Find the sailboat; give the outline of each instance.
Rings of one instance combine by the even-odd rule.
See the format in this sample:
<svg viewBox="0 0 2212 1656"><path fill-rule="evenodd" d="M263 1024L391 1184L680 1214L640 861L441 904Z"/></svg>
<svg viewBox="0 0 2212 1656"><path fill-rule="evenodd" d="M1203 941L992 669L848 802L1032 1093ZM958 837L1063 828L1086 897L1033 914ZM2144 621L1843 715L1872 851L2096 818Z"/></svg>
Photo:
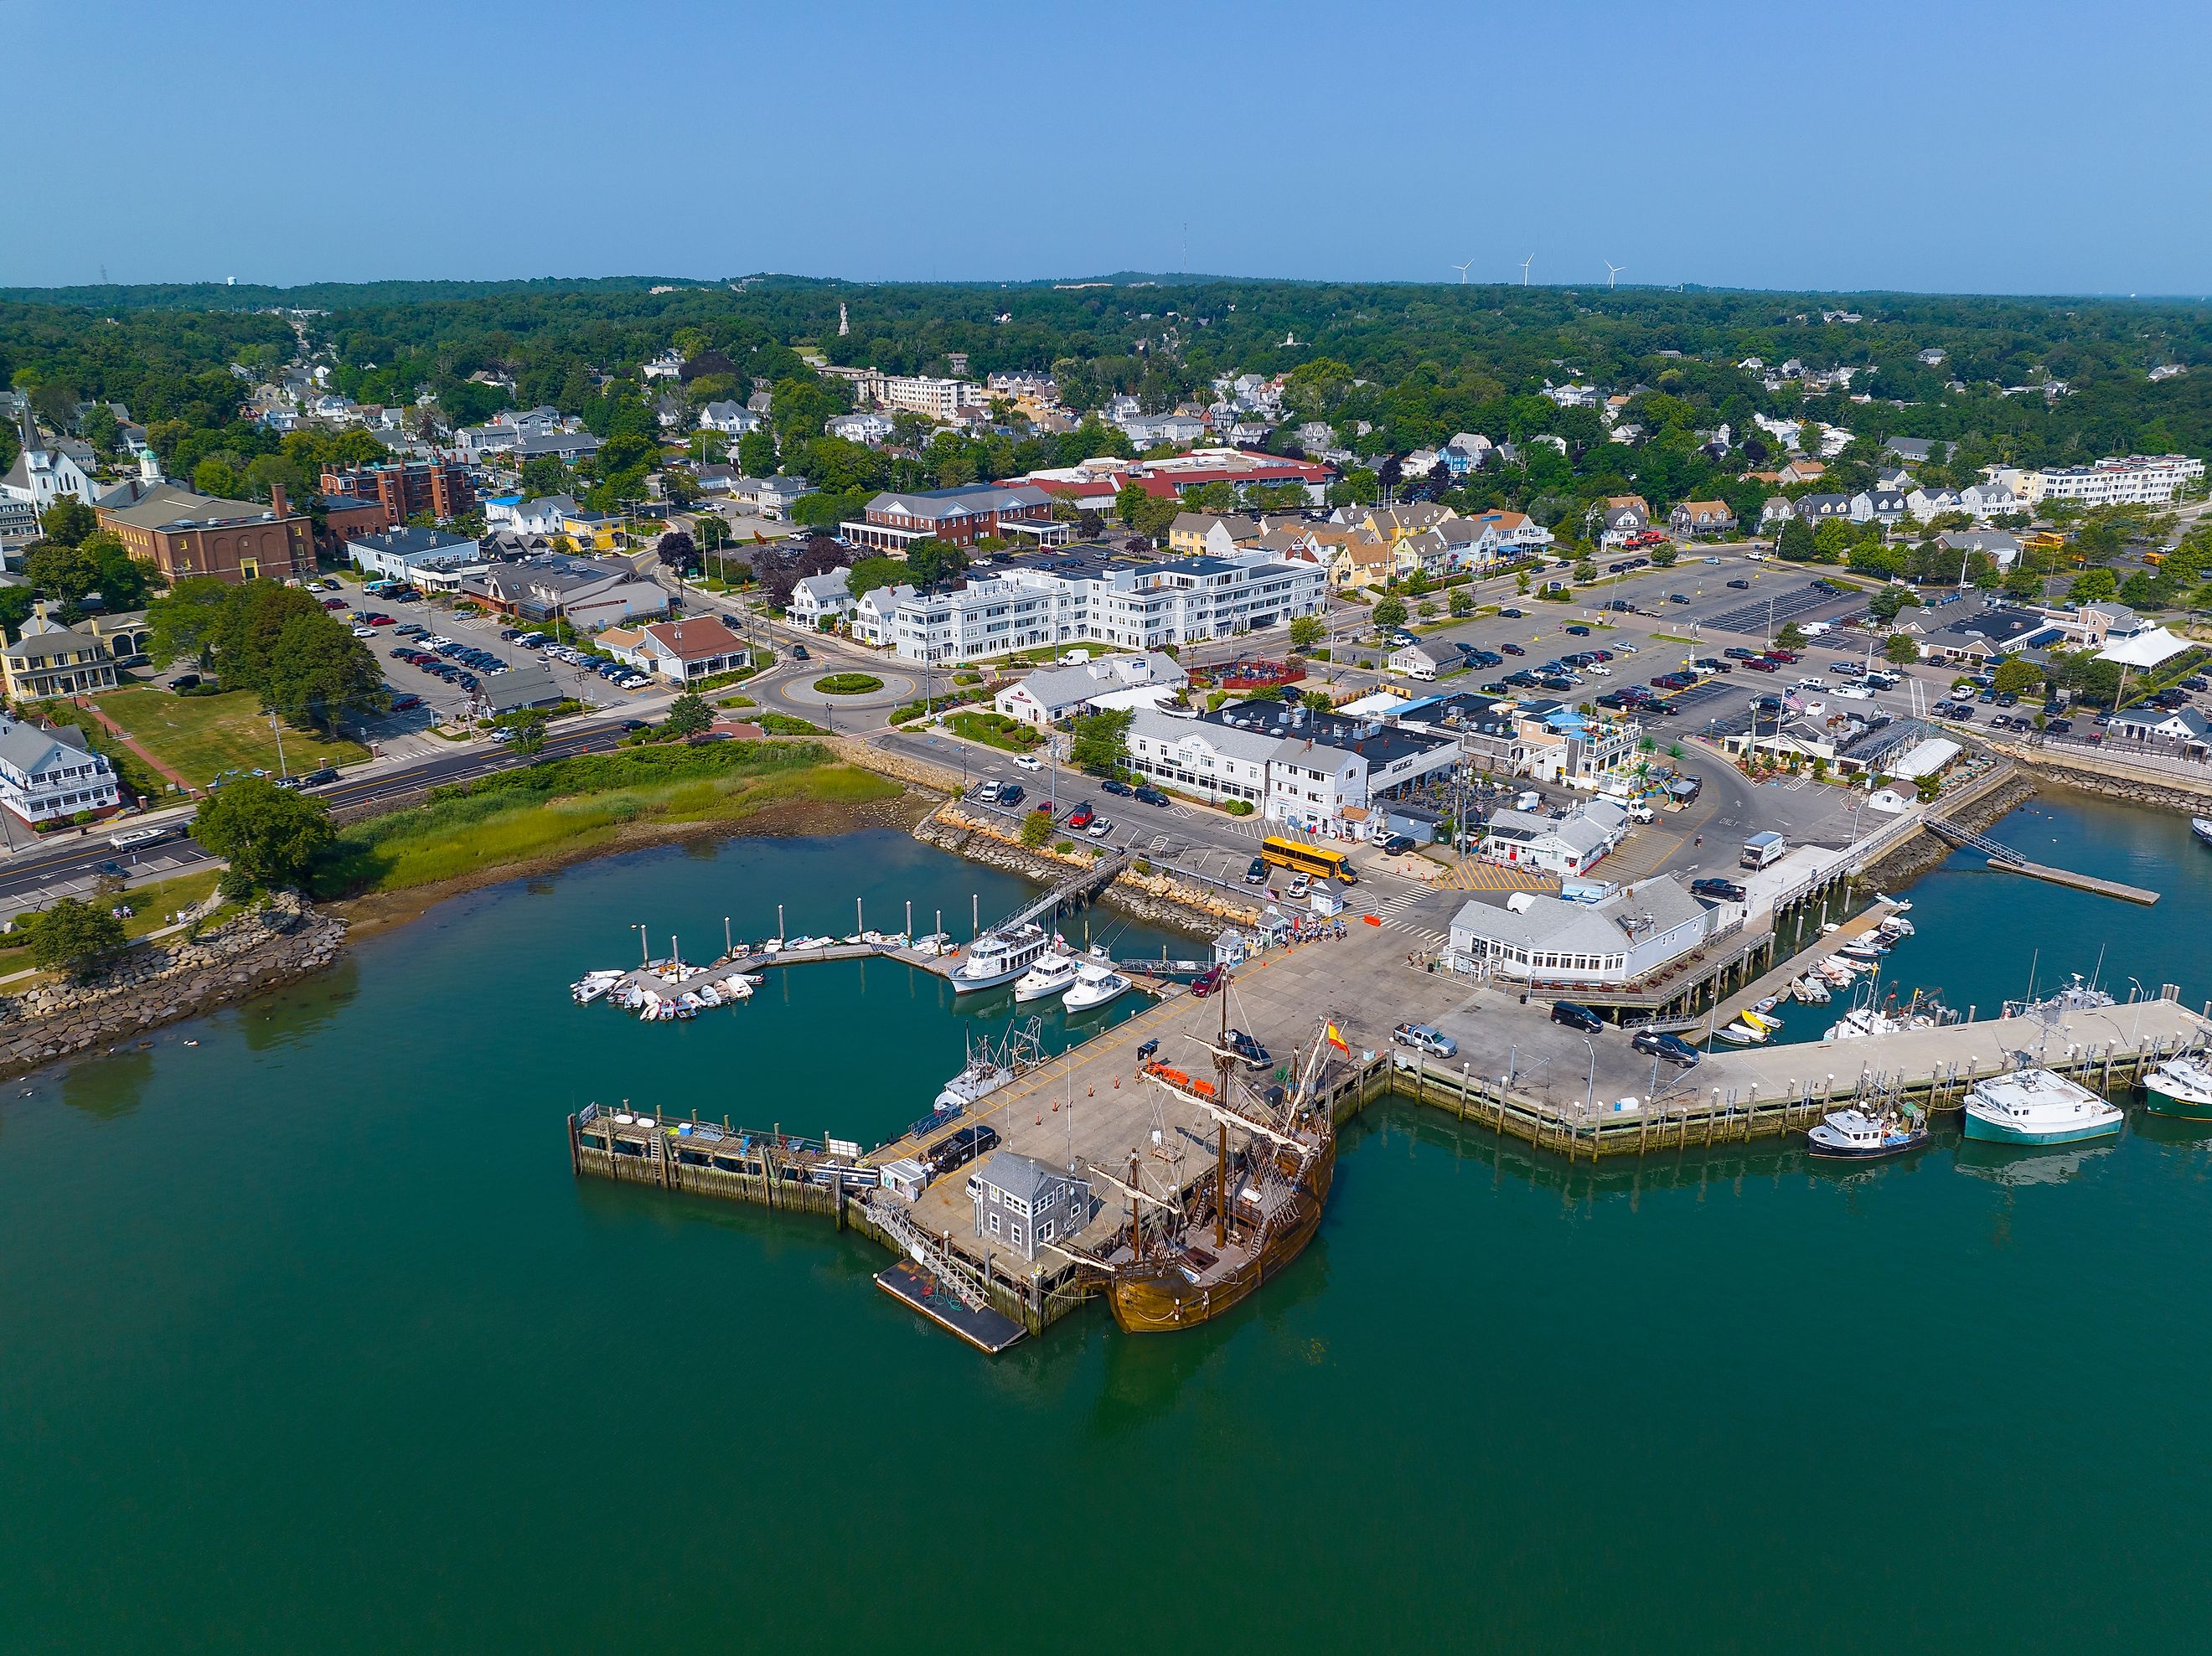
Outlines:
<svg viewBox="0 0 2212 1656"><path fill-rule="evenodd" d="M1228 1044L1226 996L1219 1037L1208 1046L1218 1079L1210 1082L1154 1065L1152 1083L1213 1116L1216 1125L1216 1166L1185 1194L1178 1180L1165 1192L1145 1188L1137 1154L1132 1153L1125 1180L1093 1166L1092 1174L1130 1198L1130 1222L1111 1247L1092 1261L1105 1271L1111 1313L1124 1332L1170 1331L1199 1325L1238 1303L1297 1258L1316 1231L1332 1182L1336 1147L1332 1115L1316 1090L1334 1028L1324 1020L1292 1089L1255 1089L1239 1071L1237 1052ZM1243 1141L1232 1151L1232 1129Z"/></svg>

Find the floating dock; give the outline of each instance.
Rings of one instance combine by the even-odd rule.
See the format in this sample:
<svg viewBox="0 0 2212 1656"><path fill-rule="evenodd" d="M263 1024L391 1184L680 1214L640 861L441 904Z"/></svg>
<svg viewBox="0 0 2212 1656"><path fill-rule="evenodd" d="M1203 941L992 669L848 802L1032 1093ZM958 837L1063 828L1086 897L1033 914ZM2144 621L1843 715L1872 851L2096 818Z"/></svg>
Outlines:
<svg viewBox="0 0 2212 1656"><path fill-rule="evenodd" d="M2152 889L2027 860L2015 851L1978 833L1971 832L1946 821L1930 818L1926 825L1938 837L1953 846L1974 850L1984 855L1992 869L2144 906L2154 905L2161 895Z"/></svg>

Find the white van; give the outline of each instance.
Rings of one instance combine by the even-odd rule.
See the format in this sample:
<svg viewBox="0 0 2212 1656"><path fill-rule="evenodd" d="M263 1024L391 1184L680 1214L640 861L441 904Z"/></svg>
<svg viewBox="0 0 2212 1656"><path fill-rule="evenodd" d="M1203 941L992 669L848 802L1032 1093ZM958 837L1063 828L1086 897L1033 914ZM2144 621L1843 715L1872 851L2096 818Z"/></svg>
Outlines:
<svg viewBox="0 0 2212 1656"><path fill-rule="evenodd" d="M1540 794L1533 791L1525 791L1517 797L1516 809L1523 812L1532 812L1540 809L1543 802Z"/></svg>

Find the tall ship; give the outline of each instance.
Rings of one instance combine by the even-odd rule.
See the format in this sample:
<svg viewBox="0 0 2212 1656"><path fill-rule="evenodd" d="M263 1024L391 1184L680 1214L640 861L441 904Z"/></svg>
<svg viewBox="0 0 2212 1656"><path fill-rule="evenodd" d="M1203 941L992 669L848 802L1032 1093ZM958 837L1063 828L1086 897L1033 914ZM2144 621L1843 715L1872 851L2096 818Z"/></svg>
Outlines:
<svg viewBox="0 0 2212 1656"><path fill-rule="evenodd" d="M1179 1174L1166 1181L1167 1189L1147 1188L1133 1153L1124 1179L1095 1168L1092 1171L1130 1198L1131 1221L1115 1242L1093 1260L1105 1273L1111 1313L1127 1333L1169 1331L1196 1326L1229 1310L1294 1261L1317 1229L1333 1179L1336 1145L1333 1119L1317 1087L1330 1049L1350 1052L1333 1022L1323 1020L1289 1088L1255 1086L1242 1071L1256 1049L1227 1030L1225 995L1219 1037L1208 1046L1217 1078L1211 1081L1156 1064L1149 1071L1153 1083L1211 1115L1215 1122L1214 1167L1184 1190Z"/></svg>
<svg viewBox="0 0 2212 1656"><path fill-rule="evenodd" d="M2124 1119L2123 1111L2080 1084L2042 1068L2027 1068L1982 1080L1970 1089L1965 1105L1965 1137L1968 1139L2003 1143L2033 1145L2064 1143L2118 1133Z"/></svg>

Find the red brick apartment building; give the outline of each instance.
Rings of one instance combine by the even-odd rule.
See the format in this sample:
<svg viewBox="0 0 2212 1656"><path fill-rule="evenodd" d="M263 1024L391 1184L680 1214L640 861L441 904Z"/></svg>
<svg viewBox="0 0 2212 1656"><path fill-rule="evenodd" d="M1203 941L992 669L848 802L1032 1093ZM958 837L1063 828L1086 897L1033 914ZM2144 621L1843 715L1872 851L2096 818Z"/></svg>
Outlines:
<svg viewBox="0 0 2212 1656"><path fill-rule="evenodd" d="M465 466L452 461L412 459L392 461L356 468L325 470L320 479L321 492L327 496L380 501L390 515L389 527L395 527L423 513L442 522L468 513L476 504L477 495Z"/></svg>

